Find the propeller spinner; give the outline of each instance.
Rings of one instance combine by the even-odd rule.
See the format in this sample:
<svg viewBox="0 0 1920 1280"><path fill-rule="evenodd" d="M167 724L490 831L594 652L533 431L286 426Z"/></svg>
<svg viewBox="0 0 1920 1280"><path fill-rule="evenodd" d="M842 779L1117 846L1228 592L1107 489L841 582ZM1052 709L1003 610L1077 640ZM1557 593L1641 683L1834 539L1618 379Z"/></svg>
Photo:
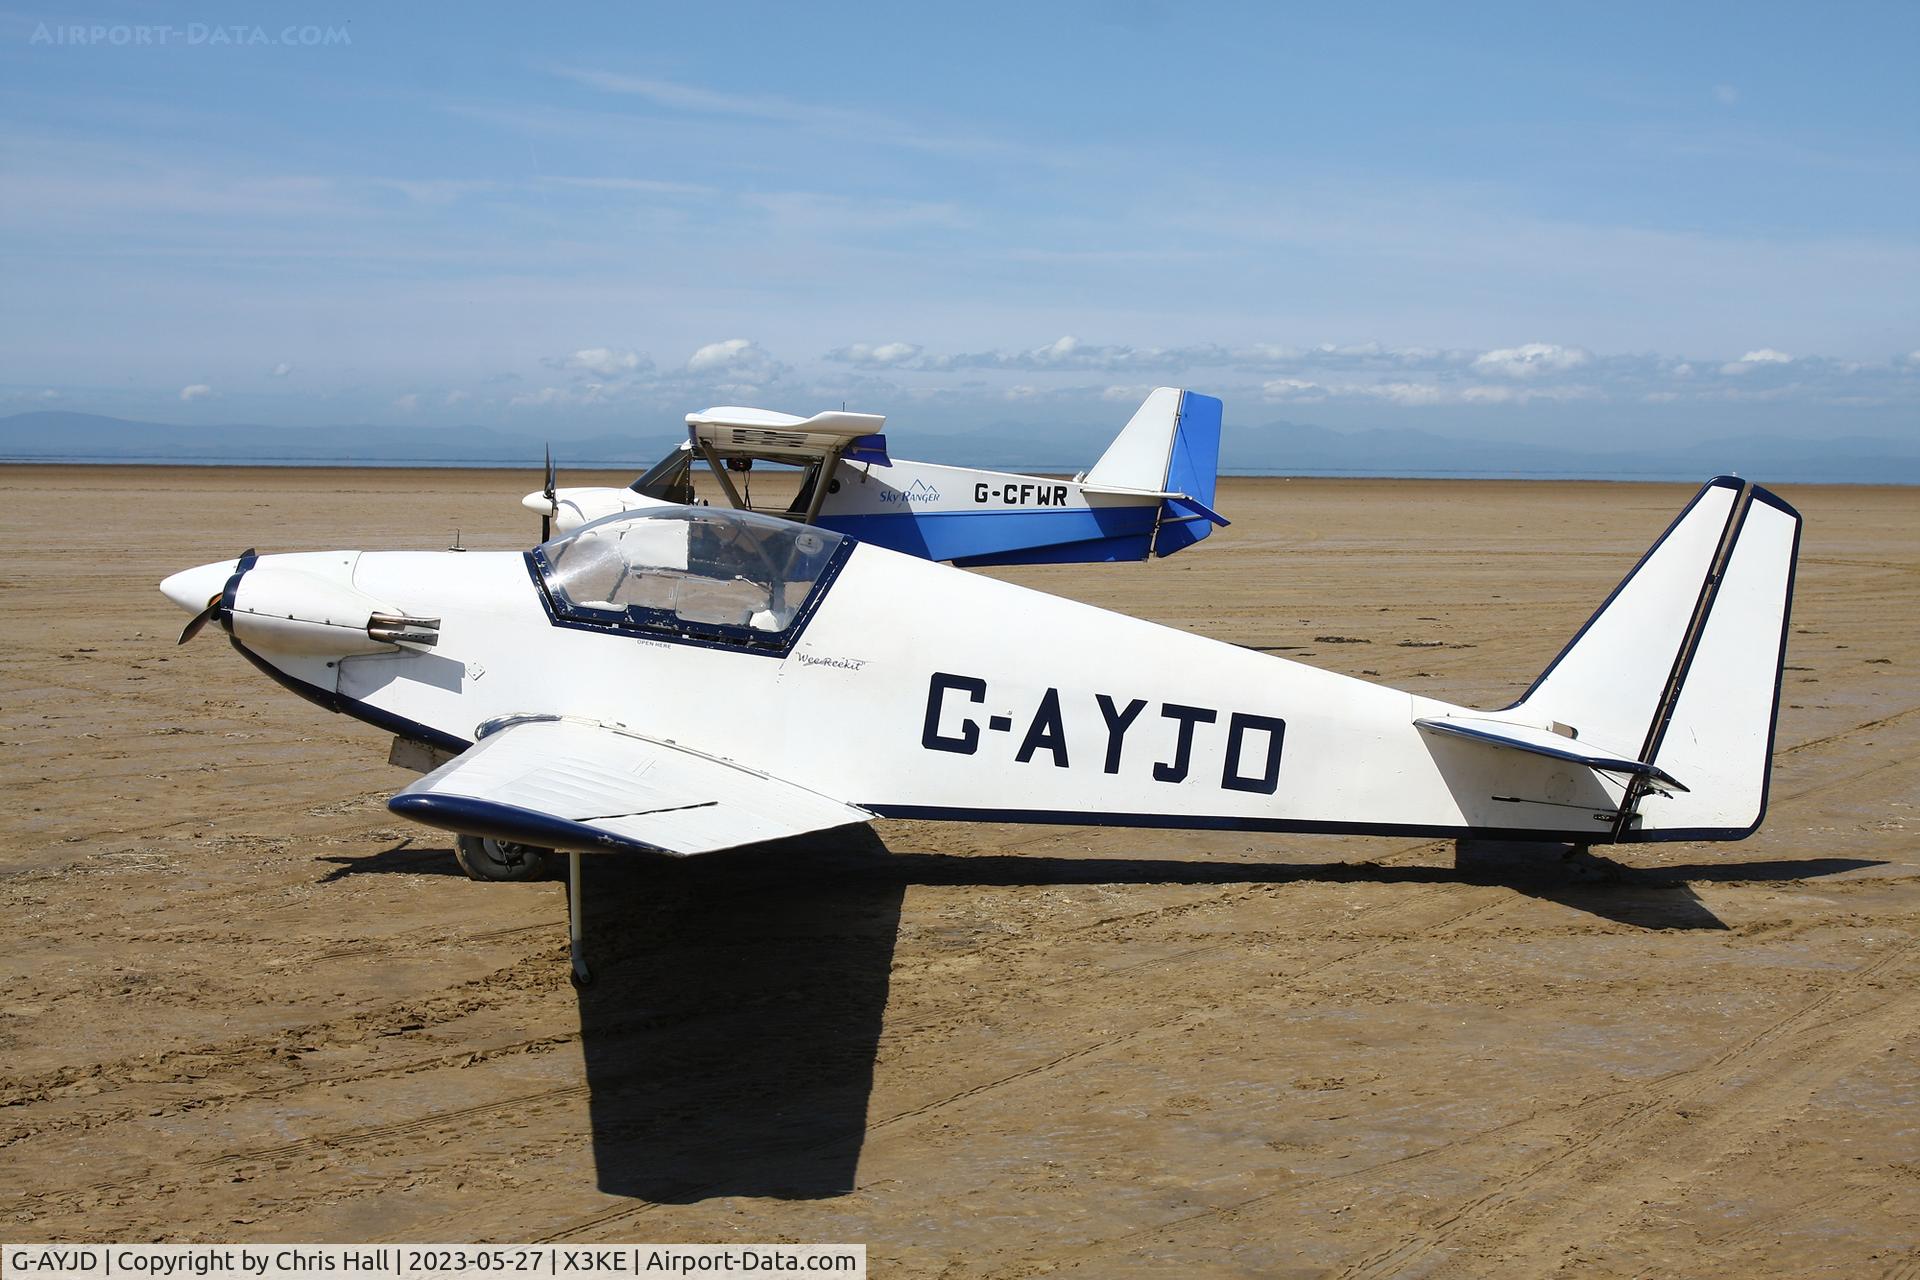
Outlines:
<svg viewBox="0 0 1920 1280"><path fill-rule="evenodd" d="M183 645L198 635L208 622L220 616L226 586L233 576L252 563L256 556L254 548L248 548L240 557L233 561L202 566L173 575L162 584L162 592L183 608L192 608L195 602L204 598L206 602L186 624L177 643Z"/></svg>

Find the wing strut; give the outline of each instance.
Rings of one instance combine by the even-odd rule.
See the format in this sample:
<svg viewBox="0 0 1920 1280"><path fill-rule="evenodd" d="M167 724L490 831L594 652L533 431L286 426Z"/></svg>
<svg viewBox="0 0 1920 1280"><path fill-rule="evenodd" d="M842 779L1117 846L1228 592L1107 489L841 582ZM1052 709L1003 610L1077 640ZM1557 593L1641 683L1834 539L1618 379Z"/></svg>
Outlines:
<svg viewBox="0 0 1920 1280"><path fill-rule="evenodd" d="M816 525L824 500L834 480L834 476L842 456L842 449L837 447L828 451L820 464L803 522L810 527Z"/></svg>
<svg viewBox="0 0 1920 1280"><path fill-rule="evenodd" d="M584 957L584 923L581 855L578 850L569 850L568 855L568 923L572 982L578 989L592 985L593 978Z"/></svg>
<svg viewBox="0 0 1920 1280"><path fill-rule="evenodd" d="M746 505L727 472L724 463L710 442L700 438L698 442L700 450L727 496L732 507L737 510L747 510Z"/></svg>

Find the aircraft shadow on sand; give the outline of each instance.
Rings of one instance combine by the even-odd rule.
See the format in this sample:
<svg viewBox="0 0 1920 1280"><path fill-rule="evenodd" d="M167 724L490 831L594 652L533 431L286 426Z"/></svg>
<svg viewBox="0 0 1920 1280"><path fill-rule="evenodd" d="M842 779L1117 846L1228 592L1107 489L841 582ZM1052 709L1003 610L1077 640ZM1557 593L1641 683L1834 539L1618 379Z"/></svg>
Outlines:
<svg viewBox="0 0 1920 1280"><path fill-rule="evenodd" d="M827 1198L851 1192L869 1120L868 1110L904 893L911 886L1207 885L1313 883L1500 885L1626 925L1655 930L1723 930L1728 927L1698 898L1691 883L1792 881L1878 865L1873 859L1817 858L1629 867L1592 852L1545 845L1484 843L1463 846L1453 867L1342 862L1224 862L1150 858L894 853L868 828L858 826L682 862L608 856L587 861L587 924L596 982L578 995L598 1185L604 1193L663 1203L689 1203L717 1197ZM366 872L433 874L454 862L445 849L394 849L343 864L327 878Z"/></svg>

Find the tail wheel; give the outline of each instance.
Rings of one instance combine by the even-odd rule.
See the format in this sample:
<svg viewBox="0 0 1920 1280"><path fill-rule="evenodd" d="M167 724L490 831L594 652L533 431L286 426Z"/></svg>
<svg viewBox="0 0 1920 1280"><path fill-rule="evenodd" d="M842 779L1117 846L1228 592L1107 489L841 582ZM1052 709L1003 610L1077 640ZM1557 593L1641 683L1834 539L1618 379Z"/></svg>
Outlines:
<svg viewBox="0 0 1920 1280"><path fill-rule="evenodd" d="M469 835L459 835L455 844L455 858L469 879L480 881L528 881L538 879L545 873L547 855L552 851L540 847Z"/></svg>

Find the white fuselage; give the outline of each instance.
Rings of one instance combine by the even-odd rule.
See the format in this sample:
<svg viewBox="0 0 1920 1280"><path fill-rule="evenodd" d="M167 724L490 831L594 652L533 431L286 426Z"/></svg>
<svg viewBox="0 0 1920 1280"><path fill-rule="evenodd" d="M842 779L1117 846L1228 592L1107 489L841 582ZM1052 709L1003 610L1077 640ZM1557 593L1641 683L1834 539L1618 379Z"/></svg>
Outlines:
<svg viewBox="0 0 1920 1280"><path fill-rule="evenodd" d="M523 554L348 552L264 557L238 581L232 627L236 643L307 693L372 723L453 748L476 740L478 726L500 717L541 712L617 726L732 761L882 815L1291 830L1528 834L1602 838L1621 796L1621 786L1580 765L1504 752L1495 770L1485 750L1419 733L1413 720L1462 709L877 548L854 544L787 653L772 653L557 624ZM376 608L440 622L433 647L344 645L335 653L313 637L290 641L285 623L248 610L290 572L325 581Z"/></svg>

